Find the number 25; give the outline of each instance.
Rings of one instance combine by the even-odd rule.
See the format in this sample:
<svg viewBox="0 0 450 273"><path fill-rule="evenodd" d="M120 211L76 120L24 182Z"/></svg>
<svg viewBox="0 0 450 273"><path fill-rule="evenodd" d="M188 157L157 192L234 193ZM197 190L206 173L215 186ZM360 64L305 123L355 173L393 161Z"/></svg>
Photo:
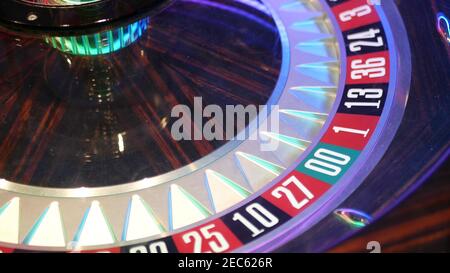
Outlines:
<svg viewBox="0 0 450 273"><path fill-rule="evenodd" d="M226 251L230 247L228 242L220 232L214 231L210 231L215 228L215 224L211 224L204 227L200 228L199 232L197 231L192 231L187 233L182 236L183 241L188 244L194 242L194 253L202 253L202 247L203 239L207 240L209 246L212 251L216 253ZM206 252L211 252L210 250Z"/></svg>

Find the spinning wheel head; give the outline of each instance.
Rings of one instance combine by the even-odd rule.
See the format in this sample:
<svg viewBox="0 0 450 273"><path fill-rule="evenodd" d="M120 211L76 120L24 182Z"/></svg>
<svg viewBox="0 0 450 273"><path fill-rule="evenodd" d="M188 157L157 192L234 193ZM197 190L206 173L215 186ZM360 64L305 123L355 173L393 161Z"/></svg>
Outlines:
<svg viewBox="0 0 450 273"><path fill-rule="evenodd" d="M170 4L174 0L131 0L127 1L117 0L22 0L18 1L12 0L4 0L0 2L0 27L12 31L36 35L68 35L92 33L100 32L98 30L112 29L116 28L120 25L130 24L146 17L153 16L158 13Z"/></svg>
<svg viewBox="0 0 450 273"><path fill-rule="evenodd" d="M68 6L83 5L92 3L97 2L104 1L106 0L20 0L20 1L32 4L38 5L49 6L54 6L52 7L59 6Z"/></svg>

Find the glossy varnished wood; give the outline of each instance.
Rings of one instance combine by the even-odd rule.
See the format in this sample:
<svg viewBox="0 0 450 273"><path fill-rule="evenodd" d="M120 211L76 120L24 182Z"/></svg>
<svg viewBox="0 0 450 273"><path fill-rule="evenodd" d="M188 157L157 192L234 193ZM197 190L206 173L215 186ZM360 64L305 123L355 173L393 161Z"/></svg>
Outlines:
<svg viewBox="0 0 450 273"><path fill-rule="evenodd" d="M380 242L381 252L446 252L450 252L450 161L447 161L421 188L398 207L377 222L370 226L354 237L344 242L340 245L330 250L330 252L342 253L345 252L368 252L367 248L367 244L372 241Z"/></svg>

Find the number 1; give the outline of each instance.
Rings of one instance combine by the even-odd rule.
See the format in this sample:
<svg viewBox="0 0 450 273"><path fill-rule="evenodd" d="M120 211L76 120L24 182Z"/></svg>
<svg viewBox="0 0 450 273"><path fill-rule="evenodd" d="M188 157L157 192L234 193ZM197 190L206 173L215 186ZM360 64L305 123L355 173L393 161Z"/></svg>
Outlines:
<svg viewBox="0 0 450 273"><path fill-rule="evenodd" d="M333 129L335 133L345 132L348 133L363 135L364 137L365 138L366 138L370 131L370 129L364 130L360 130L348 128L335 126L334 125Z"/></svg>

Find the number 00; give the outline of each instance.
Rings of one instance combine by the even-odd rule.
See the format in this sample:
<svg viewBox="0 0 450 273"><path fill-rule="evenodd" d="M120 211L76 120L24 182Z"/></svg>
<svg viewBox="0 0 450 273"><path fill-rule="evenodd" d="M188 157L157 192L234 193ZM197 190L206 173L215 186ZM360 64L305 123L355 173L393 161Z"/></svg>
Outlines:
<svg viewBox="0 0 450 273"><path fill-rule="evenodd" d="M315 152L314 157L316 158L311 159L306 162L305 167L311 170L330 176L335 176L339 175L342 170L341 166L345 166L349 163L351 159L349 156L336 152L326 149L321 148Z"/></svg>

